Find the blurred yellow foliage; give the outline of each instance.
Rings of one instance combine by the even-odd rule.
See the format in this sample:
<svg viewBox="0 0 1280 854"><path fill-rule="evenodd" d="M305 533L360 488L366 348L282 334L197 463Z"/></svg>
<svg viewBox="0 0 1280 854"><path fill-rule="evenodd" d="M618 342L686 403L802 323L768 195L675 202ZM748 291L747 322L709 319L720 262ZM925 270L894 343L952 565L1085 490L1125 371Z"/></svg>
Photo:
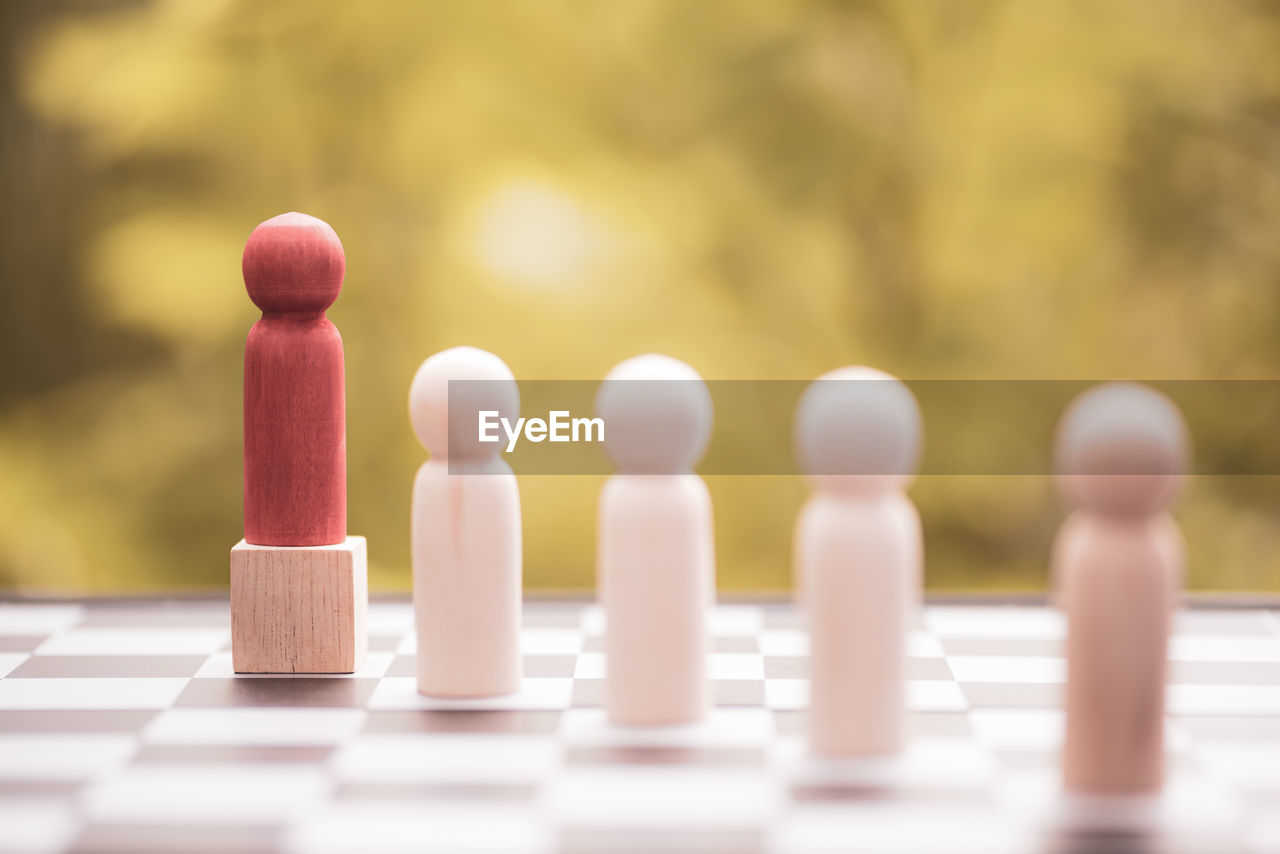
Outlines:
<svg viewBox="0 0 1280 854"><path fill-rule="evenodd" d="M648 350L672 354L715 379L805 379L844 364L869 363L905 378L1273 378L1280 366L1280 14L1249 0L1088 0L840 3L773 0L419 3L19 0L1 12L5 74L0 92L4 288L0 433L0 585L28 589L120 591L221 586L240 525L240 378L243 337L258 315L242 290L238 253L255 223L289 209L330 221L347 248L348 280L331 314L347 344L350 530L368 536L376 586L408 587L408 488L423 454L406 424L407 383L426 355L463 342L495 351L524 379L600 379L619 360ZM929 584L937 588L1040 588L1060 509L1045 477L923 477L912 490L926 524ZM1275 477L1198 478L1182 508L1197 588L1280 589L1280 485ZM788 585L790 529L805 486L791 478L712 477L722 587L770 590ZM558 588L591 585L597 477L524 477L527 584Z"/></svg>

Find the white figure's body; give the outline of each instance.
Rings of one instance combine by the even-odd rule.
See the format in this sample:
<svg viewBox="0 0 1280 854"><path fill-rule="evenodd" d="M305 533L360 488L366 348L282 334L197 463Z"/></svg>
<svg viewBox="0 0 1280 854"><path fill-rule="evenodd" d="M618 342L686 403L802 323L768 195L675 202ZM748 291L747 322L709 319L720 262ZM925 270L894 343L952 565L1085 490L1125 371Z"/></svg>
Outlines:
<svg viewBox="0 0 1280 854"><path fill-rule="evenodd" d="M691 470L704 451L710 434L711 406L706 386L691 368L673 359L649 354L621 363L607 376L597 399L597 412L605 421L606 451L619 470L604 486L599 505L598 579L600 599L606 616L605 648L607 664L605 708L611 722L624 725L672 725L701 720L709 704L707 618L714 601L714 555L711 500L703 480Z"/></svg>
<svg viewBox="0 0 1280 854"><path fill-rule="evenodd" d="M888 375L865 368L846 368L825 375L808 388L797 413L796 442L802 466L817 489L796 520L795 573L810 632L811 698L809 716L810 749L818 756L837 758L865 758L898 753L904 745L906 637L917 613L921 587L923 551L918 513L904 493L919 455L920 421L915 401L905 386Z"/></svg>
<svg viewBox="0 0 1280 854"><path fill-rule="evenodd" d="M412 520L413 589L417 635L417 671L419 692L435 697L475 697L508 694L519 690L521 679L520 636L522 589L522 544L519 494L514 472L498 455L500 445L477 442L478 411L490 408L513 420L519 412L518 392L511 372L495 355L461 346L426 359L414 378L410 395L410 415L416 434L433 456L419 468L413 487ZM455 385L450 397L449 380L481 380L478 384Z"/></svg>
<svg viewBox="0 0 1280 854"><path fill-rule="evenodd" d="M1067 499L1076 509L1061 530L1054 546L1053 575L1067 619L1066 731L1063 754L1063 779L1067 790L1090 795L1140 795L1157 791L1163 783L1164 725L1168 636L1183 580L1184 549L1180 531L1167 510L1180 486L1188 455L1186 432L1179 413L1167 399L1151 389L1131 384L1108 384L1090 391L1075 402L1065 416L1057 444L1059 478Z"/></svg>

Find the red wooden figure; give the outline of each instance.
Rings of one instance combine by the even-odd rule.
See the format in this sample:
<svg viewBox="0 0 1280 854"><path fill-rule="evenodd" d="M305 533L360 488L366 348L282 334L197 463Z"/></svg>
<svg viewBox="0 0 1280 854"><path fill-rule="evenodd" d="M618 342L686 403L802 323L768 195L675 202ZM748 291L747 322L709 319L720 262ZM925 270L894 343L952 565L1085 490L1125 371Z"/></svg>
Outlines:
<svg viewBox="0 0 1280 854"><path fill-rule="evenodd" d="M245 354L244 405L244 538L250 544L276 546L312 546L344 543L346 536L346 483L344 361L341 336L324 312L338 296L345 271L345 256L338 236L326 222L300 213L286 213L263 222L249 235L241 266L248 295L264 314L249 332Z"/></svg>

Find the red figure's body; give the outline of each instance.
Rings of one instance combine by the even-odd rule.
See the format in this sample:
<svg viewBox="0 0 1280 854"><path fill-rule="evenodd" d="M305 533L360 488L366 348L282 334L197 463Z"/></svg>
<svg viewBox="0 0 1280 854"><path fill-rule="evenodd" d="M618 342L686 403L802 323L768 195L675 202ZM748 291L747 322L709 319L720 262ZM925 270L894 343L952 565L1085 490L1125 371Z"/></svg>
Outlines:
<svg viewBox="0 0 1280 854"><path fill-rule="evenodd" d="M243 274L249 296L264 314L249 332L245 355L244 408L244 537L249 544L276 546L317 546L343 543L346 538L346 473L343 347L339 332L323 313L338 296L345 270L344 252L337 236L325 222L302 214L288 213L259 224L249 238L243 256Z"/></svg>

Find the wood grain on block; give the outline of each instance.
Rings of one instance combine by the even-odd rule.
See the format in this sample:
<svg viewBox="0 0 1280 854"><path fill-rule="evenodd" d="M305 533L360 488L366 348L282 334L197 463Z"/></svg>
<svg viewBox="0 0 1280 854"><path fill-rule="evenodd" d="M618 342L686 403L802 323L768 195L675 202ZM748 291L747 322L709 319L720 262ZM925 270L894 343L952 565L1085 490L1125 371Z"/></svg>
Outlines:
<svg viewBox="0 0 1280 854"><path fill-rule="evenodd" d="M244 534L246 542L259 545L302 546L341 544L346 538L346 459L343 348L339 331L324 315L339 293L345 269L344 251L336 234L324 221L292 212L266 221L255 229L245 247L242 265L247 292L264 314L247 335L244 369Z"/></svg>
<svg viewBox="0 0 1280 854"><path fill-rule="evenodd" d="M237 673L349 673L359 668L367 650L367 551L364 537L348 537L342 544L312 547L278 547L253 545L242 540L231 550L231 599L233 666Z"/></svg>

